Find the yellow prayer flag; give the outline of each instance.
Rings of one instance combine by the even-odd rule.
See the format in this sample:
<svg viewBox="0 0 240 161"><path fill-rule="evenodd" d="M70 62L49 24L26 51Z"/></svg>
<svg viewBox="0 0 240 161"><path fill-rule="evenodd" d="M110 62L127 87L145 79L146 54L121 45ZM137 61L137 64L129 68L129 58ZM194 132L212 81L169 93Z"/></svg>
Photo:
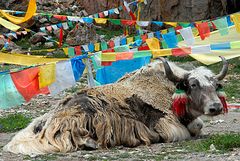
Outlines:
<svg viewBox="0 0 240 161"><path fill-rule="evenodd" d="M112 62L110 61L116 61L116 53L102 53L100 57L101 59L101 61L106 62L110 62L108 61Z"/></svg>
<svg viewBox="0 0 240 161"><path fill-rule="evenodd" d="M67 55L68 57L68 48L63 48L63 50L66 56Z"/></svg>
<svg viewBox="0 0 240 161"><path fill-rule="evenodd" d="M151 50L161 49L160 48L160 44L158 39L156 38L149 38L151 39L146 39L146 42L148 46L150 49Z"/></svg>
<svg viewBox="0 0 240 161"><path fill-rule="evenodd" d="M30 0L29 3L27 11L24 17L19 17L13 16L7 13L2 10L0 10L1 14L5 17L10 21L16 24L20 24L27 21L33 17L37 10L36 0Z"/></svg>
<svg viewBox="0 0 240 161"><path fill-rule="evenodd" d="M39 67L40 72L39 73L39 87L42 88L48 86L56 81L56 64L54 63L50 63L52 64L49 64L42 66Z"/></svg>
<svg viewBox="0 0 240 161"><path fill-rule="evenodd" d="M169 26L177 27L177 22L163 22L167 25L171 25Z"/></svg>
<svg viewBox="0 0 240 161"><path fill-rule="evenodd" d="M129 44L133 42L133 37L129 37L128 39L127 37L127 44Z"/></svg>
<svg viewBox="0 0 240 161"><path fill-rule="evenodd" d="M195 37L199 35L199 32L197 28L192 28L192 32L194 36Z"/></svg>
<svg viewBox="0 0 240 161"><path fill-rule="evenodd" d="M236 27L237 32L240 33L240 14L238 13L231 15L231 17Z"/></svg>
<svg viewBox="0 0 240 161"><path fill-rule="evenodd" d="M165 34L169 32L167 31L169 30L165 29L160 31L162 32L160 33Z"/></svg>
<svg viewBox="0 0 240 161"><path fill-rule="evenodd" d="M1 53L0 51L0 63L14 64L19 65L27 65L25 66L38 65L48 63L62 61L62 60L66 60L66 58L47 58L43 56L35 56L20 54L11 54Z"/></svg>
<svg viewBox="0 0 240 161"><path fill-rule="evenodd" d="M231 49L239 49L240 47L240 41L233 41L235 42L230 42Z"/></svg>
<svg viewBox="0 0 240 161"><path fill-rule="evenodd" d="M154 58L161 56L168 56L172 55L172 50L170 49L161 49L157 50L152 50L153 59Z"/></svg>
<svg viewBox="0 0 240 161"><path fill-rule="evenodd" d="M95 48L95 51L100 51L100 43L96 43L94 44Z"/></svg>
<svg viewBox="0 0 240 161"><path fill-rule="evenodd" d="M107 19L105 18L94 18L95 22L98 24L106 24L107 23Z"/></svg>
<svg viewBox="0 0 240 161"><path fill-rule="evenodd" d="M21 28L21 27L10 22L0 17L0 25L1 25L8 29L12 31L16 31Z"/></svg>
<svg viewBox="0 0 240 161"><path fill-rule="evenodd" d="M171 49L160 49L160 44L158 39L156 38L149 38L151 39L147 39L146 42L152 53L154 59L155 58L161 56L167 56L172 55Z"/></svg>

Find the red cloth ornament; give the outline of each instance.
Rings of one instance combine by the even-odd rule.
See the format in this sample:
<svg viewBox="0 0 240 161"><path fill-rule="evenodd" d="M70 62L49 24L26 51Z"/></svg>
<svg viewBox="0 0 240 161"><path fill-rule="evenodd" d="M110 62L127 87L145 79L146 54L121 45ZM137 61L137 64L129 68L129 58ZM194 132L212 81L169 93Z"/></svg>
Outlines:
<svg viewBox="0 0 240 161"><path fill-rule="evenodd" d="M228 113L228 107L226 101L226 96L225 92L221 89L219 89L218 91L217 89L217 94L223 106L223 109L224 113Z"/></svg>
<svg viewBox="0 0 240 161"><path fill-rule="evenodd" d="M181 90L178 89L174 94L172 98L173 98L172 106L172 110L174 114L175 114L179 117L181 117L185 115L186 113L186 105L188 101L187 95L186 95L185 91Z"/></svg>

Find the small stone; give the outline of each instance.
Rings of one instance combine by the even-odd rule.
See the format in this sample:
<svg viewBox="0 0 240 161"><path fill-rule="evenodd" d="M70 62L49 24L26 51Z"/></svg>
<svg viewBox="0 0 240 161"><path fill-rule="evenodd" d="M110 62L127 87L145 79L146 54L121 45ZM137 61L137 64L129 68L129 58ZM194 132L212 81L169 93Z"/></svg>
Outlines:
<svg viewBox="0 0 240 161"><path fill-rule="evenodd" d="M212 145L211 143L210 147L210 151L216 151L216 149L213 143Z"/></svg>
<svg viewBox="0 0 240 161"><path fill-rule="evenodd" d="M48 42L43 45L47 48L51 48L54 47L54 43L52 42Z"/></svg>
<svg viewBox="0 0 240 161"><path fill-rule="evenodd" d="M39 21L40 23L44 23L49 21L45 18L41 18Z"/></svg>

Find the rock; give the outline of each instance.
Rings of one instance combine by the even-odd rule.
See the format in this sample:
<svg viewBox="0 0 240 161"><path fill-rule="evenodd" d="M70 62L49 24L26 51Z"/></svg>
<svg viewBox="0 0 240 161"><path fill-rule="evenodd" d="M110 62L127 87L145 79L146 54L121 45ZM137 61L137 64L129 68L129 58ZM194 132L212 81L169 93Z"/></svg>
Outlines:
<svg viewBox="0 0 240 161"><path fill-rule="evenodd" d="M47 38L47 34L42 32L37 32L39 33L34 34L29 40L30 43L34 45L40 42L42 43L42 44L46 42L46 39L44 37L46 36Z"/></svg>
<svg viewBox="0 0 240 161"><path fill-rule="evenodd" d="M83 25L77 24L75 28L69 32L67 36L66 41L69 45L83 45L90 42L94 42L92 43L99 41L100 39L99 35L96 34L95 27L92 25L89 26L84 24Z"/></svg>
<svg viewBox="0 0 240 161"><path fill-rule="evenodd" d="M210 147L210 151L213 151L211 152L216 151L216 149L213 143L212 145L211 143Z"/></svg>
<svg viewBox="0 0 240 161"><path fill-rule="evenodd" d="M17 50L17 51L21 50L21 47L17 46L14 42L10 41L8 44L7 52L8 51ZM9 42L8 41L8 40L4 38L0 38L0 49L2 49L4 47L5 43Z"/></svg>
<svg viewBox="0 0 240 161"><path fill-rule="evenodd" d="M52 42L48 42L43 45L47 48L51 48L54 47L54 43Z"/></svg>
<svg viewBox="0 0 240 161"><path fill-rule="evenodd" d="M40 19L39 22L42 23L48 22L48 20L44 17Z"/></svg>
<svg viewBox="0 0 240 161"><path fill-rule="evenodd" d="M147 0L148 4L143 6L141 14L141 20L150 20L173 21L189 21L202 20L221 16L226 14L227 2L222 0L200 0L202 1L196 0L173 0L169 1L163 0ZM78 3L85 8L88 13L91 14L97 13L105 10L121 6L121 0L110 1L108 0L97 0L99 1L91 0L77 0ZM126 13L121 11L121 17L126 17Z"/></svg>

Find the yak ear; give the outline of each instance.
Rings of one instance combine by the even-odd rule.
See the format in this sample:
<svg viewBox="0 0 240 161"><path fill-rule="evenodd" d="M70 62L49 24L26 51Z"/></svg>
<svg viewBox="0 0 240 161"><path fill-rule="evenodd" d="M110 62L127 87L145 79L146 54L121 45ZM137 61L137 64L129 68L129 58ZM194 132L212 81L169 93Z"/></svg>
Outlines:
<svg viewBox="0 0 240 161"><path fill-rule="evenodd" d="M177 83L176 84L176 88L180 90L184 90L186 93L188 90L188 83L186 81L182 81Z"/></svg>

